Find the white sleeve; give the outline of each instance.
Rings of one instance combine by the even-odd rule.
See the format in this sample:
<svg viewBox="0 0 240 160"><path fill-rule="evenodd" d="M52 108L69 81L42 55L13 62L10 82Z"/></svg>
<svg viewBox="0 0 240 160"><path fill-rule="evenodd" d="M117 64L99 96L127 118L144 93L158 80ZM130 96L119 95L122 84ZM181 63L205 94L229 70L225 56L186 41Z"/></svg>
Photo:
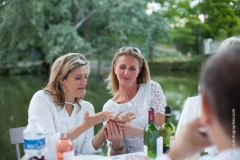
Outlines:
<svg viewBox="0 0 240 160"><path fill-rule="evenodd" d="M92 140L94 136L94 126L92 127L86 131L86 134L83 142L81 146L82 146L81 149L81 154L85 155L89 154L93 154L97 152L101 152L101 150L102 152L101 147L99 149L95 150L94 146L93 148ZM89 104L92 106L91 109L90 111L89 109L89 115L94 115L95 113L94 106L93 108L92 104L88 103Z"/></svg>
<svg viewBox="0 0 240 160"><path fill-rule="evenodd" d="M108 109L112 107L109 106L109 102L106 102L103 107L102 111L112 111L110 110ZM107 146L109 146L111 142L110 141L106 139L107 143ZM105 126L107 122L108 121L104 121L103 124L103 126Z"/></svg>
<svg viewBox="0 0 240 160"><path fill-rule="evenodd" d="M165 112L166 100L161 87L159 83L151 81L150 84L150 95L151 93L150 102L151 106L154 108L155 112L155 114L158 113L164 114Z"/></svg>
<svg viewBox="0 0 240 160"><path fill-rule="evenodd" d="M29 107L28 114L29 117L33 116L37 116L38 117L38 121L41 126L44 130L45 134L46 145L49 151L55 153L55 146L56 142L60 139L60 133L57 133L55 129L54 122L54 118L52 115L51 110L51 106L50 108L52 102L47 100L47 99L37 93L32 97Z"/></svg>

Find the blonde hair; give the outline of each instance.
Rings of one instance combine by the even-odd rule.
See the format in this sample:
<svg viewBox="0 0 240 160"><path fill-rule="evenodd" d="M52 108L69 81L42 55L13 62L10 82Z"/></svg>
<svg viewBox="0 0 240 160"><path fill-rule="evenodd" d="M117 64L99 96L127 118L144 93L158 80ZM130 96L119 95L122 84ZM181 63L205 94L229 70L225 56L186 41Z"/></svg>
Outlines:
<svg viewBox="0 0 240 160"><path fill-rule="evenodd" d="M220 45L218 49L218 52L223 50L228 49L232 47L240 46L240 39L235 37L231 37L226 39L220 44Z"/></svg>
<svg viewBox="0 0 240 160"><path fill-rule="evenodd" d="M81 66L86 66L87 72L89 76L90 72L90 62L82 55L78 53L69 53L67 54L62 56L56 59L51 68L50 77L49 76L49 81L45 89L44 88L45 93L50 94L52 97L52 101L59 105L63 107L64 106L65 98L62 86L61 85L60 80L66 79L70 72L71 72L76 68L80 67ZM80 106L79 101L84 97L75 97L75 103L76 103Z"/></svg>
<svg viewBox="0 0 240 160"><path fill-rule="evenodd" d="M123 49L122 50L122 51L115 53L114 57L112 61L111 70L108 78L107 79L108 82L107 89L111 91L109 92L113 95L114 95L118 92L119 88L119 82L116 75L114 70L114 66L115 66L118 59L122 56L126 55L134 57L139 63L140 65L140 72L137 78L137 84L144 83L145 83L150 80L151 80L150 71L149 72L149 67L146 61L141 53L138 53L133 50L132 47L128 47Z"/></svg>

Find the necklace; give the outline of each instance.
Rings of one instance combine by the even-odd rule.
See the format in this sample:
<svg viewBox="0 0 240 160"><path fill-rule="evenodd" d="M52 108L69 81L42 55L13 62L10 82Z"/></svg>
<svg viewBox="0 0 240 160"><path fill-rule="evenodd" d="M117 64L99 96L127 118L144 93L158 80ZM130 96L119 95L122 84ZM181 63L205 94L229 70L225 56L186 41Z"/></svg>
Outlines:
<svg viewBox="0 0 240 160"><path fill-rule="evenodd" d="M76 149L74 150L74 154L75 156L78 155L78 136L76 139ZM65 113L68 111L66 111L66 107L64 104L65 110L64 109L65 117L69 118L69 116L65 115L69 113ZM65 102L63 103L73 105L74 109L73 110L74 112L75 107L73 103L67 102ZM77 112L76 115L75 128L77 125L77 119L78 121L77 116Z"/></svg>
<svg viewBox="0 0 240 160"><path fill-rule="evenodd" d="M133 106L133 102L130 100L131 101L127 102L128 107L131 108Z"/></svg>
<svg viewBox="0 0 240 160"><path fill-rule="evenodd" d="M74 106L75 103L68 102L64 102L64 103L69 104Z"/></svg>

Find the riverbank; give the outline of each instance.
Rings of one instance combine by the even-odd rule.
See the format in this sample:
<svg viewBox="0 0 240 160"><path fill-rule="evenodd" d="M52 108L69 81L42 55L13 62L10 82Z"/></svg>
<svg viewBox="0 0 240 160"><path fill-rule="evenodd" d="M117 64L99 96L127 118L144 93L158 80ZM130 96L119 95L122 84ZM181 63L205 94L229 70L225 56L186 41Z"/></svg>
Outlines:
<svg viewBox="0 0 240 160"><path fill-rule="evenodd" d="M164 71L169 72L173 71L190 72L195 72L200 70L202 65L203 64L207 57L203 56L197 56L188 58L170 59L165 59L157 61L150 61L148 62L149 66L150 69L153 70Z"/></svg>
<svg viewBox="0 0 240 160"><path fill-rule="evenodd" d="M149 66L150 70L154 70L168 72L174 71L189 72L195 72L200 70L203 62L205 61L206 57L202 56L195 56L191 57L187 56L174 57L168 56L164 56L166 57L161 57L157 59L154 59L154 61L148 61ZM0 68L0 73L1 75L8 74L38 74L44 74L49 73L49 65L46 64L41 61L28 61L26 62L19 62L16 64L12 64L5 67ZM109 68L111 62L105 61L107 62L101 62L101 73L105 73L110 71L110 66ZM97 73L98 71L98 64L97 60L90 60L91 64L91 72L93 73Z"/></svg>

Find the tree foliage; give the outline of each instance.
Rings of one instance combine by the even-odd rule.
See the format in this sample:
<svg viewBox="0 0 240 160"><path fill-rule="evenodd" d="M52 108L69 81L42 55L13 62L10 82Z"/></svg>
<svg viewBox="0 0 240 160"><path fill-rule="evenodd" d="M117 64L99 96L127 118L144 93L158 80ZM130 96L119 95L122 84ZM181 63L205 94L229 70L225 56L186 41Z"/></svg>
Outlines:
<svg viewBox="0 0 240 160"><path fill-rule="evenodd" d="M191 51L194 53L200 53L199 47L201 43L204 38L211 38L216 39L229 37L240 33L240 28L238 27L240 22L240 10L239 6L240 4L238 0L221 0L223 1L215 0L207 0L197 1L200 3L193 5L194 0L179 0L176 4L176 1L172 0L165 1L159 0L160 3L168 9L166 16L171 19L171 23L172 29L171 34L171 39L178 49L184 53ZM202 20L198 17L202 16Z"/></svg>
<svg viewBox="0 0 240 160"><path fill-rule="evenodd" d="M31 60L30 56L34 50L41 54L44 61L50 64L56 57L69 52L78 52L90 56L96 57L100 62L103 57L112 56L119 47L129 45L138 47L144 52L146 57L153 58L153 46L158 42L165 41L168 37L168 26L163 16L162 12L155 12L150 15L146 14L148 0L133 0L129 1L113 0L103 0L99 1L89 0L41 0L43 1L34 0L30 1L26 0L6 0L4 5L0 6L1 19L0 30L2 34L0 40L1 47L0 52L0 58L3 60L0 65L13 64L21 60Z"/></svg>
<svg viewBox="0 0 240 160"><path fill-rule="evenodd" d="M163 42L169 42L169 37L176 48L183 53L191 52L200 54L201 42L203 38L225 38L239 33L240 13L239 2L236 0L224 0L220 1L212 0L201 0L198 4L192 5L193 0L157 0L153 1L145 0L131 0L126 1L118 0L103 0L99 1L91 0L24 0L5 0L0 3L0 30L1 34L0 39L0 57L1 59L0 66L13 65L20 61L31 61L34 53L37 53L39 58L50 64L56 57L69 52L79 52L91 58L95 58L100 62L105 61L115 53L117 49L123 46L131 46L140 47L146 58L153 59L154 55L154 47L156 43ZM159 3L161 7L150 14L146 14L147 4L154 2ZM200 15L204 18L204 22L199 19Z"/></svg>

